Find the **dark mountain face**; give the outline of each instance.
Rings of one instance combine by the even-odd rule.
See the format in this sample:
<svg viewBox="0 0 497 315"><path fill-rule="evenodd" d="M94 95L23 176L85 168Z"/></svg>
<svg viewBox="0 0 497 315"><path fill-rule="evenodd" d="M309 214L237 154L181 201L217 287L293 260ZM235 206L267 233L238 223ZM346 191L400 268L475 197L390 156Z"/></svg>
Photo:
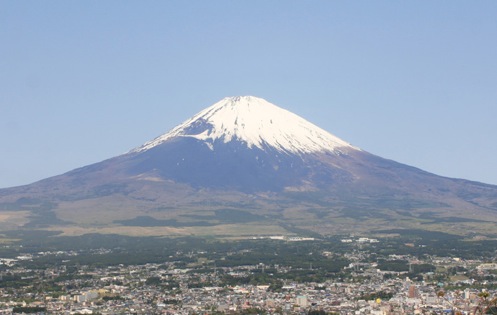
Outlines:
<svg viewBox="0 0 497 315"><path fill-rule="evenodd" d="M29 185L0 190L0 210L5 214L0 224L0 231L16 227L53 229L75 234L92 232L132 234L149 233L156 235L199 234L247 235L289 232L288 227L296 227L325 234L334 234L380 230L386 227L422 228L447 232L491 234L497 220L497 186L446 178L370 154L352 146L298 117L260 99L247 97L225 99L200 113L171 131L126 154ZM278 117L267 116L266 111Z"/></svg>
<svg viewBox="0 0 497 315"><path fill-rule="evenodd" d="M301 185L303 181L308 180L326 185L333 180L333 174L340 173L345 177L347 172L337 169L332 169L315 155L296 155L278 151L268 147L263 150L258 148L249 148L245 145L236 141L225 143L214 143L215 150L211 149L199 140L188 138L182 138L173 140L144 152L132 154L127 157L126 171L130 176L146 173L154 173L162 178L166 178L198 188L238 190L247 193L253 193L263 191L282 192L288 187Z"/></svg>

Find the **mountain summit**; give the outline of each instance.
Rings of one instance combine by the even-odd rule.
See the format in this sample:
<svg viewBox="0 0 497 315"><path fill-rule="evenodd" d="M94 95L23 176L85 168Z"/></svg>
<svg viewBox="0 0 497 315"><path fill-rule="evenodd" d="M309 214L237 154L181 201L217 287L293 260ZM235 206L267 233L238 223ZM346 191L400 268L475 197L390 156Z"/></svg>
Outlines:
<svg viewBox="0 0 497 315"><path fill-rule="evenodd" d="M298 154L325 151L338 151L342 148L352 148L351 145L298 116L263 99L251 96L240 96L236 97L228 97L207 108L167 133L153 140L134 150L134 152L141 152L159 145L175 137L190 137L203 141L212 151L216 143L225 143L233 141L238 141L245 144L249 148L256 147L262 150L269 148L282 152Z"/></svg>
<svg viewBox="0 0 497 315"><path fill-rule="evenodd" d="M353 146L294 114L259 98L245 96L224 98L166 133L125 154L28 185L0 190L0 210L6 215L0 215L0 231L16 228L29 228L59 230L69 234L98 233L115 233L139 235L188 235L193 234L248 235L301 232L305 230L326 234L363 233L390 227L423 229L465 234L478 233L494 235L497 221L497 186L443 177L371 154Z"/></svg>

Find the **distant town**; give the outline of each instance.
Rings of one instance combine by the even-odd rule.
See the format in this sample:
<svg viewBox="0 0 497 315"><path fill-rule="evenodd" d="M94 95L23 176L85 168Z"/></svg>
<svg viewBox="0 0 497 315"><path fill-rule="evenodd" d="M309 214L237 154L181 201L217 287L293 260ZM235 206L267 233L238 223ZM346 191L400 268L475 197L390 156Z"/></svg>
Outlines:
<svg viewBox="0 0 497 315"><path fill-rule="evenodd" d="M484 252L486 257L458 257L454 255L442 256L427 254L423 251L431 245L394 242L390 239L351 236L325 240L309 237L256 236L242 241L201 241L190 239L168 240L165 252L156 251L155 262L131 264L133 252L123 248L98 248L77 250L33 251L34 247L15 245L3 245L3 253L16 252L16 256L0 257L0 314L249 314L495 314L497 291L497 260L495 248ZM143 243L144 249L152 243Z"/></svg>

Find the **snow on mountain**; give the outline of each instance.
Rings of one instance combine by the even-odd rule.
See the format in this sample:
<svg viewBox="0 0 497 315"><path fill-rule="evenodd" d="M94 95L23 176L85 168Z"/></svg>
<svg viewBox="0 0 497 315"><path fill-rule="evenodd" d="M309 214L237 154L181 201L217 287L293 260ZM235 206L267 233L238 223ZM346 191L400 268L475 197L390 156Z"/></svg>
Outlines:
<svg viewBox="0 0 497 315"><path fill-rule="evenodd" d="M268 146L282 152L300 154L326 151L339 152L341 148L347 148L358 149L302 118L263 99L251 96L226 97L225 98L195 115L190 119L179 125L167 133L158 137L131 151L132 152L140 152L148 150L176 137L190 137L203 141L211 150L215 149L216 142L221 141L225 143L236 140L246 144L248 148L256 147L264 151Z"/></svg>

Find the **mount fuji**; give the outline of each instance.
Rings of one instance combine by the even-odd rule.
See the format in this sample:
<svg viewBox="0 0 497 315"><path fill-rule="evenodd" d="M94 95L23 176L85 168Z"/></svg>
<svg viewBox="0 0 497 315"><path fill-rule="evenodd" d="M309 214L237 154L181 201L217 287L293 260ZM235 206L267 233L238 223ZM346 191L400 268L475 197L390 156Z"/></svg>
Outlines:
<svg viewBox="0 0 497 315"><path fill-rule="evenodd" d="M199 113L175 128L127 154L129 165L128 170L137 175L146 174L153 174L197 187L232 189L246 192L269 191L282 191L302 184L305 179L321 183L320 177L329 172L324 164L317 159L317 155L324 154L338 156L358 149L296 115L259 98L247 96L226 98Z"/></svg>
<svg viewBox="0 0 497 315"><path fill-rule="evenodd" d="M453 233L494 235L497 221L497 186L438 176L410 166L376 156L353 146L298 116L256 96L226 97L164 134L122 155L28 185L0 190L0 231L14 228L55 230L68 235L91 233L113 233L133 235L252 235L304 232L326 234L379 231L386 227L419 228Z"/></svg>

